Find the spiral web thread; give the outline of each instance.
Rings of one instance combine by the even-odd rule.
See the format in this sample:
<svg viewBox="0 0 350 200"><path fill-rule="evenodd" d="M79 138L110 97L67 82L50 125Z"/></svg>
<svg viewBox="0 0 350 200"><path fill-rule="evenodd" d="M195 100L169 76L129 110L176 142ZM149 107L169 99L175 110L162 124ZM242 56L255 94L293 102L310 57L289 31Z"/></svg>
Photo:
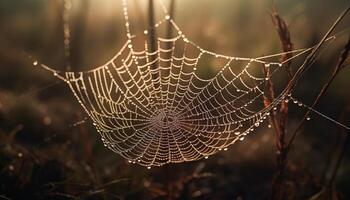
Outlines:
<svg viewBox="0 0 350 200"><path fill-rule="evenodd" d="M282 91L278 97L266 107L263 102L263 98L266 82L280 70L289 60L282 62L271 62L266 59L279 56L279 54L257 58L244 58L227 56L208 51L200 47L186 37L168 14L164 6L160 0L165 15L163 19L150 28L156 29L166 22L172 25L177 33L171 38L156 37L157 49L150 52L146 38L142 50L136 50L135 42L136 36L131 34L126 0L123 0L123 9L128 40L114 57L105 64L90 71L78 72L61 72L53 69L43 64L39 65L49 71L67 83L78 101L92 120L94 125L99 133L105 146L129 160L130 163L137 163L147 167L163 165L167 163L177 163L205 158L222 150L226 151L229 146L238 141L243 141L246 135L253 132L266 120L272 110L276 110L281 101L291 99L299 105L304 105ZM209 61L216 63L220 69L212 78L201 77L201 71L205 70ZM295 50L296 55L292 59L310 50ZM261 71L264 66L270 69L268 76ZM149 33L149 29L144 31L145 37ZM39 64L35 60L34 65Z"/></svg>

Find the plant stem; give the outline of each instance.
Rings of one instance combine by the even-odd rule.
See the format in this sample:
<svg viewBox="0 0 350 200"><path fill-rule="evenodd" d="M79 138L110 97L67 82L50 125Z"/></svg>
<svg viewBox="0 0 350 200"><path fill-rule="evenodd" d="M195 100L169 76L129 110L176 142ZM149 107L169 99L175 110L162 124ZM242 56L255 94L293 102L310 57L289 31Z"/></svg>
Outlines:
<svg viewBox="0 0 350 200"><path fill-rule="evenodd" d="M272 189L270 199L274 199L279 200L285 199L286 193L283 183L285 170L287 162L287 154L285 142L286 130L286 126L288 118L288 104L282 100L280 110L272 112L270 116L270 122L273 126L275 131L276 146L277 150L276 163L276 171L272 181ZM293 50L293 46L287 24L285 22L279 15L275 9L271 15L272 21L278 34L283 52L289 52ZM274 91L274 87L272 82L269 78L266 85L267 89L267 95L264 100L265 102L270 100L274 102L275 96ZM280 61L283 62L287 60L293 56L292 52L281 55ZM292 77L291 61L286 63L286 70L290 78ZM264 65L265 73L269 77L269 69ZM269 106L269 103L264 105Z"/></svg>
<svg viewBox="0 0 350 200"><path fill-rule="evenodd" d="M149 48L150 52L154 52L157 51L156 36L156 31L154 27L155 23L154 5L154 4L153 0L149 0L148 9L148 18L149 24L148 24L150 28L149 31ZM151 69L157 69L157 63L154 63L151 67ZM157 57L157 55L152 55L151 58L152 61L156 59ZM159 77L152 73L152 78L156 79Z"/></svg>
<svg viewBox="0 0 350 200"><path fill-rule="evenodd" d="M331 76L327 82L325 83L317 97L313 103L311 107L312 108L314 108L321 98L327 91L330 85L331 85L335 78L341 70L342 69L343 69L350 52L350 34L347 42L344 48L339 57L337 64L334 69ZM289 150L298 132L300 131L304 124L311 111L309 109L304 116L302 120L298 125L296 129L293 133L289 142L287 146L288 151Z"/></svg>
<svg viewBox="0 0 350 200"><path fill-rule="evenodd" d="M331 173L331 175L326 187L332 187L334 184L339 168L343 159L348 145L349 145L350 139L350 134L348 131L345 135L344 142L342 146L341 147L340 152L337 158L336 159L335 164ZM343 113L341 117L341 121L343 122L347 121L345 119L347 114L350 112L350 104L348 104L347 108ZM339 132L341 133L346 131L340 128Z"/></svg>

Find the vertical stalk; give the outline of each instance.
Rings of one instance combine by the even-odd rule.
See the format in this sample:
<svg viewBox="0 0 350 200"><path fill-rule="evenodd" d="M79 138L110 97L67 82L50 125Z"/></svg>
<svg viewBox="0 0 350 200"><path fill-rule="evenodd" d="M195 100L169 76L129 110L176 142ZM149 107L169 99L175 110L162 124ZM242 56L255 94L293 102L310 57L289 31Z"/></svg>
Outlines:
<svg viewBox="0 0 350 200"><path fill-rule="evenodd" d="M176 0L170 0L169 11L169 13L170 19L174 19L175 2L175 1ZM167 28L166 38L171 38L173 31L173 26L171 22L169 20Z"/></svg>
<svg viewBox="0 0 350 200"><path fill-rule="evenodd" d="M171 183L171 175L168 164L165 167L166 174L165 172L166 177L167 185L166 191L167 189L167 200L172 200L173 198ZM167 24L166 34L166 38L170 39L172 37L173 31L173 26L171 22L169 20ZM174 19L175 1L176 0L170 0L169 11L169 13L170 19ZM171 51L167 54L167 58L170 59L172 56L172 51ZM167 43L167 48L165 49L169 49L172 48L172 44L171 43ZM168 66L170 70L171 67L172 66ZM171 65L171 63L168 64Z"/></svg>
<svg viewBox="0 0 350 200"><path fill-rule="evenodd" d="M154 27L155 23L155 19L154 4L153 0L149 0L148 9L149 10L148 15L148 20L149 24L148 24L150 28L148 36L149 36L149 49L152 53L157 51L156 30ZM158 73L150 73L152 74L152 78L155 80L159 78L159 71L158 69ZM157 66L157 62L156 62L152 64L151 68L152 70L156 70L158 68ZM151 57L151 61L152 61L156 60L158 55L156 54L152 54ZM159 83L158 82L156 88L159 87Z"/></svg>
<svg viewBox="0 0 350 200"><path fill-rule="evenodd" d="M76 68L79 66L80 68L83 64L83 45L81 45L85 43L83 42L84 36L84 34L86 30L86 21L90 6L90 0L83 0L81 3L81 7L79 8L79 12L76 17L73 26L74 24L74 34L72 34L71 39L71 57L70 64Z"/></svg>
<svg viewBox="0 0 350 200"><path fill-rule="evenodd" d="M284 186L284 178L285 170L287 163L287 155L286 142L285 140L287 131L286 126L288 118L288 102L282 101L280 105L280 109L271 113L270 117L270 121L275 131L276 147L277 151L276 160L276 171L273 178L272 183L272 188L271 192L270 199L276 200L280 200L284 199L287 195L286 190ZM272 21L278 34L283 52L288 52L293 50L293 46L287 24L285 22L279 15L277 11L274 9L271 15ZM274 101L275 97L273 84L271 80L269 80L266 85L267 91L266 95L264 98L265 106L269 106L270 101ZM286 72L291 80L292 74L291 65L291 61L286 63ZM294 55L291 53L285 53L280 57L280 62L287 60ZM264 69L267 76L269 76L269 70L265 65Z"/></svg>
<svg viewBox="0 0 350 200"><path fill-rule="evenodd" d="M340 151L338 156L336 157L334 166L332 172L331 170L331 175L329 180L327 184L326 183L326 187L332 187L334 184L339 168L343 159L348 145L349 145L350 141L350 133L348 130L347 133L344 129L340 128L339 133L340 134L345 134L344 142L343 143L340 147ZM345 122L346 120L346 116L349 112L350 114L350 104L348 104L347 108L343 113L340 121Z"/></svg>
<svg viewBox="0 0 350 200"><path fill-rule="evenodd" d="M63 26L64 44L64 64L65 68L67 71L71 70L70 64L71 58L70 49L71 44L69 43L71 42L70 37L71 37L70 24L69 10L70 10L72 5L70 0L63 0L62 17Z"/></svg>

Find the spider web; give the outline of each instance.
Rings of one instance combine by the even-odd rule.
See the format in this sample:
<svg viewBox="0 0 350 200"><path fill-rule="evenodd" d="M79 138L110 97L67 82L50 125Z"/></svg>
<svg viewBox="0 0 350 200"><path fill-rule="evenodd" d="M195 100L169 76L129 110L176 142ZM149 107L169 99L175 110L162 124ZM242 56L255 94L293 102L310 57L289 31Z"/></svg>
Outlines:
<svg viewBox="0 0 350 200"><path fill-rule="evenodd" d="M225 58L226 64L215 77L208 79L199 78L196 70L206 65L199 65L200 59L209 53L201 52L195 57L191 58L186 56L186 50L191 44L185 42L182 57L171 56L170 61L163 52L167 52L172 49L165 49L159 48L156 52L148 53L146 49L141 52L136 52L128 48L123 48L119 55L102 67L88 72L65 72L65 79L79 102L94 122L95 127L102 136L102 140L107 147L133 162L148 166L154 165L158 166L170 162L179 162L196 160L226 149L230 144L243 139L266 119L270 112L279 102L274 102L267 107L263 106L263 98L265 83L269 77L257 75L255 71L261 62L257 60L247 60L239 58ZM152 73L156 73L156 70L151 71L150 66L155 61L159 62L160 76L156 79L152 79ZM262 63L270 66L273 72L283 65L275 63ZM182 36L168 40L167 42L183 41ZM234 72L233 68L243 64L243 68L238 73ZM153 53L159 53L155 60L149 60ZM158 43L163 43L164 39L158 38Z"/></svg>
<svg viewBox="0 0 350 200"><path fill-rule="evenodd" d="M282 90L277 98L268 105L264 105L263 99L266 82L271 79L280 71L289 60L282 62L268 62L266 58L277 57L275 55L258 58L245 58L228 56L215 53L202 48L187 38L168 14L163 4L164 18L149 29L144 31L144 35L140 37L131 34L130 25L126 0L123 0L123 9L128 40L117 54L105 64L90 71L76 72L60 72L42 64L40 66L52 72L56 76L67 83L78 101L89 116L100 135L105 146L129 160L130 163L137 163L147 167L163 165L167 163L177 163L205 158L220 151L226 151L228 147L238 141L243 141L246 135L256 130L288 95ZM157 45L156 50L150 50L149 42L146 38L151 29L157 29L163 24L170 24L176 31L170 38L162 37L154 38ZM213 77L207 77L204 73L208 66L212 62L219 70ZM297 50L297 57L308 50ZM263 73L263 67L269 68L270 74ZM137 47L136 41L143 41L142 47ZM68 41L65 49L69 50ZM36 60L33 65L39 65ZM68 29L64 32L69 35Z"/></svg>

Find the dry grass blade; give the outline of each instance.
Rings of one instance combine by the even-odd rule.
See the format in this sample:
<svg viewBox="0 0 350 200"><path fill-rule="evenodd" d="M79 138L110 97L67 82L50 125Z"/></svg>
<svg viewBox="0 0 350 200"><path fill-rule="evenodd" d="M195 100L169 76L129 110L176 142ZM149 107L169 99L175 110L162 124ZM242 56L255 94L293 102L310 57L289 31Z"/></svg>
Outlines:
<svg viewBox="0 0 350 200"><path fill-rule="evenodd" d="M337 64L334 69L331 76L328 81L324 84L320 92L315 100L312 105L311 108L315 108L313 107L318 103L321 98L327 91L329 87L332 83L341 70L342 69L346 66L347 62L346 62L349 56L350 50L350 34L346 46L345 44L344 48L339 57ZM305 122L307 117L310 113L312 111L308 110L301 121L298 125L296 129L293 133L287 147L288 147L289 150L297 134L300 130Z"/></svg>
<svg viewBox="0 0 350 200"><path fill-rule="evenodd" d="M330 180L329 178L328 184L327 182L328 187L332 187L334 184L338 171L338 170L343 159L348 145L349 145L350 139L350 135L348 134L346 134L342 145L340 145L339 155L335 158L335 164L331 173ZM345 111L342 113L340 122L341 121L344 122L346 121L346 117L350 112L350 103L349 103ZM339 133L343 132L344 130L340 128Z"/></svg>
<svg viewBox="0 0 350 200"><path fill-rule="evenodd" d="M286 126L288 115L288 103L283 101L280 108L279 113L273 112L270 117L270 121L275 129L276 135L276 146L278 151L277 160L277 170L272 183L272 191L269 199L284 199L286 195L286 191L283 190L283 176L286 165L288 152L291 143L294 139L296 134L293 134L290 141L285 145ZM310 67L314 60L318 52L318 51L331 33L347 13L350 8L349 6L338 18L322 39L305 60L301 66L292 77L292 70L291 72L290 62L287 63L287 69L291 79L288 84L284 93L288 94L292 91L295 86L297 82L306 70ZM292 50L293 46L291 40L291 36L286 24L276 11L275 9L271 15L274 24L278 33L281 43L284 52L288 52ZM271 82L266 84L268 93L267 94L272 101L274 98L273 86ZM290 54L286 54L281 57L281 61L289 60L288 59L293 56ZM268 105L269 98L265 97L264 98L265 105ZM265 72L268 76L269 71L265 68Z"/></svg>
<svg viewBox="0 0 350 200"><path fill-rule="evenodd" d="M350 135L346 133L343 144L339 144L338 150L333 153L335 155L334 164L333 168L332 168L329 180L327 181L321 191L311 197L310 200L338 200L338 194L335 185L335 180L341 163L344 158L345 153L350 141ZM346 121L346 117L350 112L350 102L340 118L341 123ZM343 129L339 128L339 134L344 131Z"/></svg>
<svg viewBox="0 0 350 200"><path fill-rule="evenodd" d="M283 180L284 172L286 167L287 159L287 155L285 141L286 131L286 127L288 116L288 103L281 101L280 111L274 111L270 116L270 121L275 131L275 136L277 152L276 162L277 166L276 171L272 183L272 189L270 199L284 199L287 194L283 186ZM282 54L280 61L282 62L289 61L286 64L286 69L289 77L292 77L291 62L293 47L291 40L290 32L286 23L278 13L275 8L271 14L271 18L279 37L281 45L283 52L289 52L291 53ZM275 98L273 82L270 80L266 82L267 93L266 91L267 96L264 96L264 100L265 106L269 106L270 101L274 101ZM267 77L270 73L268 68L264 66L264 70Z"/></svg>
<svg viewBox="0 0 350 200"><path fill-rule="evenodd" d="M318 53L320 49L326 41L327 39L333 31L342 20L347 14L348 13L350 9L350 4L339 16L321 40L313 50L307 57L289 82L287 86L285 91L290 92L296 86L297 82L306 70L309 69Z"/></svg>
<svg viewBox="0 0 350 200"><path fill-rule="evenodd" d="M293 55L292 50L293 52L293 44L291 40L290 32L286 23L280 16L276 10L274 9L271 14L271 18L277 32L279 36L283 52L288 52L290 53L282 54L280 61L283 62L287 60L288 60L287 65L288 72L290 76L292 76L292 72L290 67L291 63L291 59L290 59Z"/></svg>

